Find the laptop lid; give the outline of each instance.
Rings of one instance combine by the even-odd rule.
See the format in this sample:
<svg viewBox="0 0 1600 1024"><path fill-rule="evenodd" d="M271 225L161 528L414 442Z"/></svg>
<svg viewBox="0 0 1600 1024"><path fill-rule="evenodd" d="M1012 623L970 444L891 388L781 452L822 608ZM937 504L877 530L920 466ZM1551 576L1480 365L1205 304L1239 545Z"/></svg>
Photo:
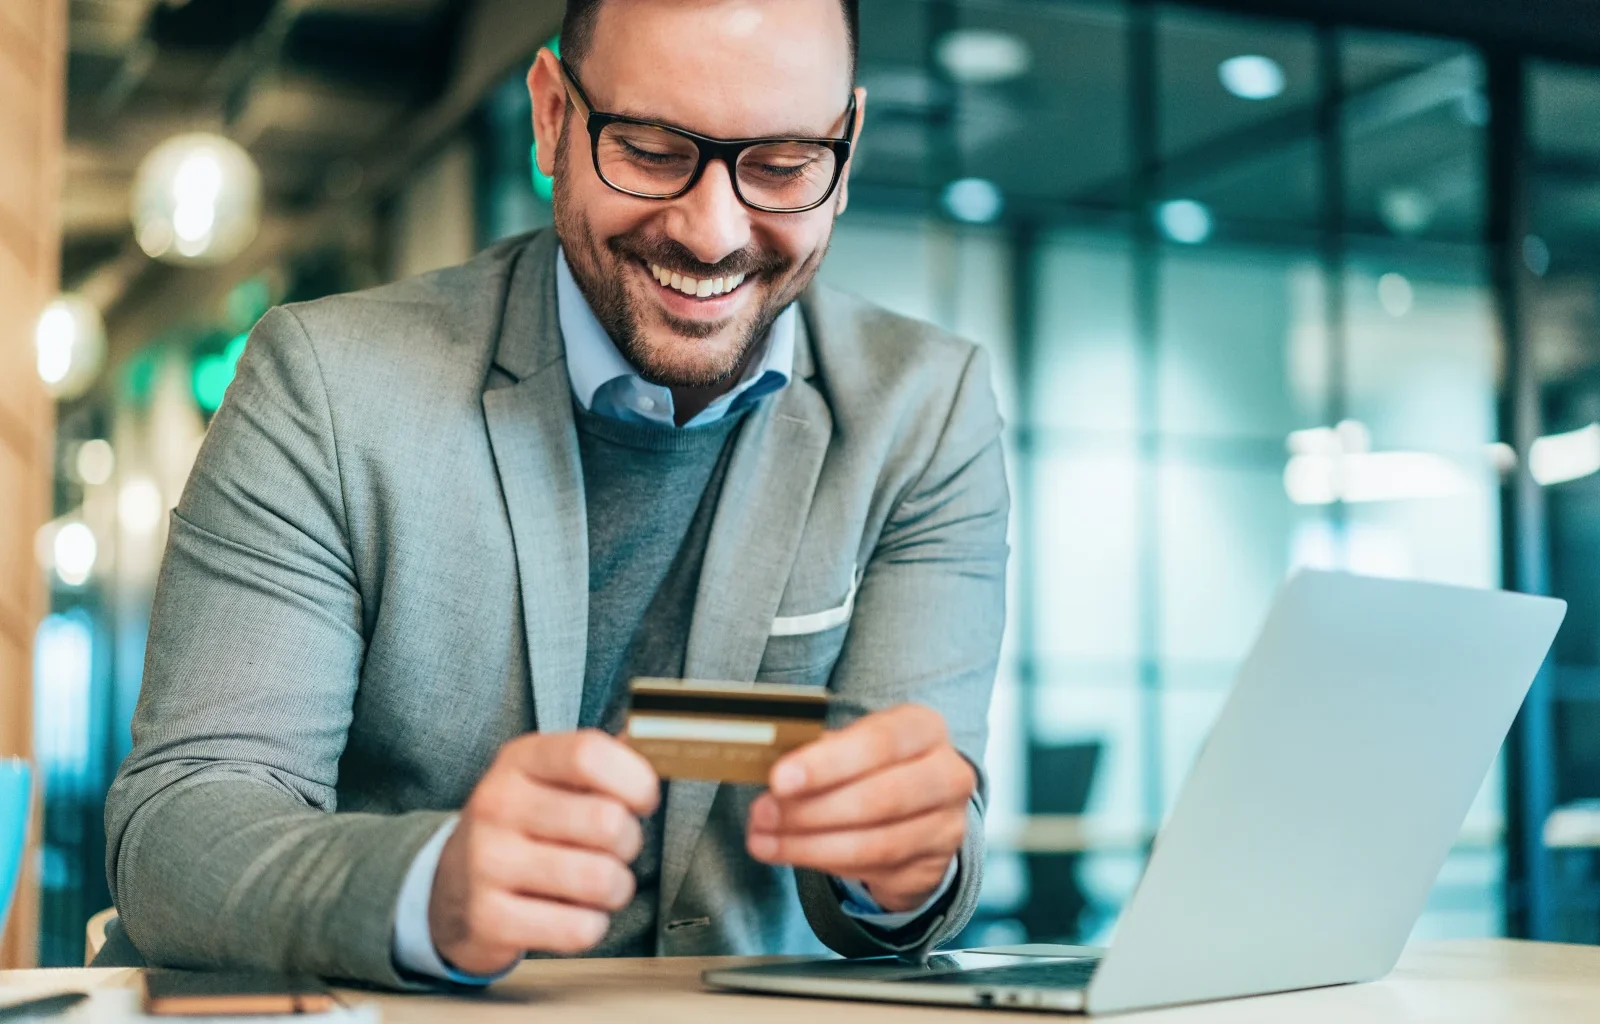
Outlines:
<svg viewBox="0 0 1600 1024"><path fill-rule="evenodd" d="M1500 592L1305 571L1286 583L1154 846L1146 871L1088 990L1088 1010L1098 1013L1370 980L1392 970L1472 802L1565 615L1565 602Z"/></svg>

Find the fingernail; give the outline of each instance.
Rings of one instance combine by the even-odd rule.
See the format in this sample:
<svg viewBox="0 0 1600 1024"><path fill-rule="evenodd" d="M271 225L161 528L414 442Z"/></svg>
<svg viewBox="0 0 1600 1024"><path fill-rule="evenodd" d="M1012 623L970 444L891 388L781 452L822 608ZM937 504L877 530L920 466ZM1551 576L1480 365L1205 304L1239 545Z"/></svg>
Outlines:
<svg viewBox="0 0 1600 1024"><path fill-rule="evenodd" d="M752 856L759 860L770 860L776 856L778 849L778 841L774 836L762 834L751 834L748 840L748 849Z"/></svg>
<svg viewBox="0 0 1600 1024"><path fill-rule="evenodd" d="M789 762L777 765L772 773L771 786L772 791L779 794L787 794L796 792L802 789L806 783L806 771L801 765Z"/></svg>

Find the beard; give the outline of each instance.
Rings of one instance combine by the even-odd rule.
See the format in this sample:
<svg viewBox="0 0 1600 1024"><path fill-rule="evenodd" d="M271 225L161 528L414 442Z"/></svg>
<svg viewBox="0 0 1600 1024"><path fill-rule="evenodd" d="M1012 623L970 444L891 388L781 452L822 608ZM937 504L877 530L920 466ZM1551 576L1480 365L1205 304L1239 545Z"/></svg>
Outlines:
<svg viewBox="0 0 1600 1024"><path fill-rule="evenodd" d="M578 202L572 201L568 155L569 139L583 125L572 122L570 106L567 124L558 143L552 196L555 228L575 280L597 319L622 354L645 381L670 388L700 389L726 386L740 375L779 315L811 284L827 252L828 240L801 261L750 246L730 254L715 264L705 264L680 242L640 230L599 240ZM745 274L744 287L764 290L752 313L719 321L691 320L678 317L631 291L629 265L640 266L649 262L699 280Z"/></svg>

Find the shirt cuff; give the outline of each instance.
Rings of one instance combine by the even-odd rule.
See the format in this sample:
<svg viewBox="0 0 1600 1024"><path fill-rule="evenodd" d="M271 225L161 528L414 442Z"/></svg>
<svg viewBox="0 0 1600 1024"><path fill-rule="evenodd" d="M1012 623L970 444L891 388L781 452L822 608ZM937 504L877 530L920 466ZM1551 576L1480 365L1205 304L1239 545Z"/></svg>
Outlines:
<svg viewBox="0 0 1600 1024"><path fill-rule="evenodd" d="M397 966L403 971L461 985L486 986L507 976L515 968L516 962L498 974L486 976L466 974L447 965L440 956L432 938L428 913L432 887L443 848L458 824L458 818L453 815L430 839L416 855L403 882L397 906L392 955Z"/></svg>
<svg viewBox="0 0 1600 1024"><path fill-rule="evenodd" d="M958 855L953 857L941 884L921 906L907 912L889 912L884 910L871 896L862 882L848 879L835 879L845 893L840 906L846 915L863 923L885 931L895 931L911 924L924 915L947 894L957 875L960 859Z"/></svg>

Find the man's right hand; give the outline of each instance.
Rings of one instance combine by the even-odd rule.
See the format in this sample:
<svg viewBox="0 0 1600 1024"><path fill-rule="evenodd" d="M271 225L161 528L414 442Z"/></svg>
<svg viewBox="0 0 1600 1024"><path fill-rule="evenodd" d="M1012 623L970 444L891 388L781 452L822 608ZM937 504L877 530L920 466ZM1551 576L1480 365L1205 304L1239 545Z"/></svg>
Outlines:
<svg viewBox="0 0 1600 1024"><path fill-rule="evenodd" d="M631 748L603 732L588 730L574 733L525 735L505 745L473 792L441 854L430 897L429 923L436 950L447 963L466 973L487 976L506 969L529 951L571 955L588 951L604 939L612 913L628 905L636 885L630 866L641 850L643 835L639 819L656 811L661 783L650 765Z"/></svg>

